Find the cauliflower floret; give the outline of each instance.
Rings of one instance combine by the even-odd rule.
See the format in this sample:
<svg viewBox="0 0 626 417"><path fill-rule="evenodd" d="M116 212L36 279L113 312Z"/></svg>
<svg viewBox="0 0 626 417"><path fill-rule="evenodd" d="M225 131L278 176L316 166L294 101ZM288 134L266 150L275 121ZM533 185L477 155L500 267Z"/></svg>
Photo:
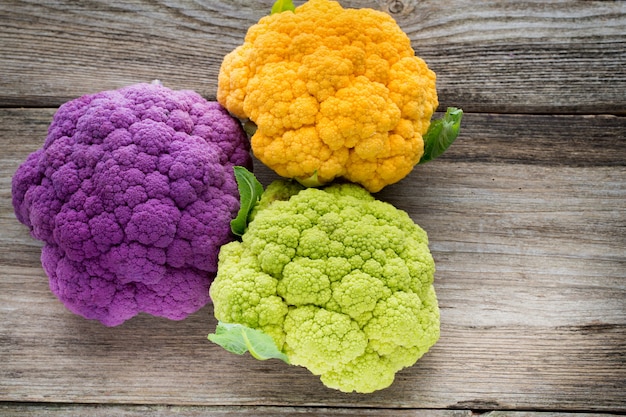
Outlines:
<svg viewBox="0 0 626 417"><path fill-rule="evenodd" d="M422 158L425 149L423 137L429 128L431 118L438 105L435 74L420 57L416 57L409 38L389 15L372 9L344 9L338 2L326 0L310 0L291 12L279 13L264 17L249 29L244 42L224 58L219 74L217 98L231 113L242 119L249 119L259 127L251 140L253 152L262 162L282 176L296 179L306 185L322 185L340 177L361 184L372 193L405 177Z"/></svg>
<svg viewBox="0 0 626 417"><path fill-rule="evenodd" d="M235 241L224 246L220 254L218 274L210 289L216 318L221 322L239 324L269 334L282 355L286 355L289 363L306 367L328 386L344 391L370 392L390 386L398 369L413 365L439 338L439 312L433 283L435 268L426 233L404 212L387 203L376 200L363 188L355 184L337 184L321 189L307 189L286 181L277 181L269 185L255 209L241 242Z"/></svg>
<svg viewBox="0 0 626 417"><path fill-rule="evenodd" d="M110 326L118 325L140 312L180 320L209 302L208 288L217 268L217 256L220 246L232 240L229 223L239 209L238 192L232 166L251 166L248 141L239 122L217 103L207 101L193 91L173 91L159 84L138 84L113 91L106 91L78 98L63 105L56 112L43 147L29 156L16 172L12 184L13 205L18 219L30 228L32 235L45 243L42 252L42 264L49 278L51 290L71 311Z"/></svg>

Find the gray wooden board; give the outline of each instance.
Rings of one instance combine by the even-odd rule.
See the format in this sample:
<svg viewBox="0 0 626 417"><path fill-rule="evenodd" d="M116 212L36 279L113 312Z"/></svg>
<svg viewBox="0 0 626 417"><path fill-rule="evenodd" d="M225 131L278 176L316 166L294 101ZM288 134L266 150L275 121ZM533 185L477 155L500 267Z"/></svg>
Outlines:
<svg viewBox="0 0 626 417"><path fill-rule="evenodd" d="M436 283L442 315L442 337L436 346L413 367L399 373L393 387L371 395L343 394L326 389L306 370L274 361L262 362L229 354L205 340L215 325L210 306L179 323L142 315L114 329L71 315L50 292L39 262L40 243L31 239L26 228L15 220L10 201L10 177L21 161L42 143L53 109L1 109L0 114L0 275L0 361L0 400L8 401L201 405L309 406L407 408L593 410L624 411L626 332L626 251L625 226L626 167L618 164L616 154L625 155L622 139L575 158L576 147L567 147L568 138L582 146L592 141L599 124L617 132L625 127L623 118L469 114L468 128L443 158L417 167L404 181L386 188L376 196L405 210L429 232L431 248L437 264ZM552 126L557 120L562 129L563 155L532 157L526 162L521 155L535 155L554 139L550 129L542 136L540 126ZM532 140L509 137L509 132L535 126ZM276 177L257 161L257 173L265 185ZM495 124L509 127L504 130L489 128ZM491 143L494 153L486 155Z"/></svg>

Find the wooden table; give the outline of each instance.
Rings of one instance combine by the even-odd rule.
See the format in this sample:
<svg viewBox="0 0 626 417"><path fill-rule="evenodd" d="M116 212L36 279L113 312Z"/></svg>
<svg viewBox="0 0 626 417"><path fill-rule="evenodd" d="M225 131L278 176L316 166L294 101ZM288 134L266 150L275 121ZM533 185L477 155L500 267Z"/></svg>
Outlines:
<svg viewBox="0 0 626 417"><path fill-rule="evenodd" d="M268 11L273 1L115 0L109 1L5 0L0 3L0 397L0 415L15 416L221 416L243 414L259 416L313 415L468 416L475 412L490 412L490 416L577 413L626 413L626 41L626 1L484 1L450 0L342 1L344 6L388 9L411 38L416 51L437 72L441 110L453 104L466 110L461 136L442 158L417 168L406 179L376 195L406 211L428 231L437 265L436 284L441 310L441 339L418 364L400 372L391 388L368 395L346 394L327 389L305 369L231 355L205 339L216 325L210 305L180 323L142 315L111 329L72 314L51 293L39 260L41 246L14 217L10 192L11 175L28 154L41 146L54 111L61 103L81 95L155 79L174 89L193 89L210 99L215 98L217 73L223 56L241 42L247 28ZM273 180L273 173L257 164L263 183Z"/></svg>

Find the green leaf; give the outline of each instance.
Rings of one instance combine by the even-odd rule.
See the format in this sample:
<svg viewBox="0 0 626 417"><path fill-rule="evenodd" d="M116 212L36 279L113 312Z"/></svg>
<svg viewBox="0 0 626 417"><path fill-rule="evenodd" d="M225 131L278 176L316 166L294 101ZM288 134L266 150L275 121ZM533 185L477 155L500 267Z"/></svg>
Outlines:
<svg viewBox="0 0 626 417"><path fill-rule="evenodd" d="M219 345L228 351L240 355L249 352L256 359L260 360L275 359L280 359L289 364L288 358L284 353L279 350L271 336L259 330L255 329L239 324L234 324L224 323L220 321L217 326L214 334L209 334L207 339Z"/></svg>
<svg viewBox="0 0 626 417"><path fill-rule="evenodd" d="M449 107L442 118L432 121L427 132L424 136L424 154L418 163L426 163L436 158L445 152L458 136L463 112L460 108Z"/></svg>
<svg viewBox="0 0 626 417"><path fill-rule="evenodd" d="M273 4L270 15L271 14L280 13L286 11L294 11L295 7L292 1L293 0L278 0Z"/></svg>
<svg viewBox="0 0 626 417"><path fill-rule="evenodd" d="M263 193L264 190L262 185L250 171L243 167L239 166L235 166L234 169L235 176L238 186L240 197L240 208L236 218L231 221L231 229L234 234L238 236L242 236L247 228L249 216L251 212Z"/></svg>

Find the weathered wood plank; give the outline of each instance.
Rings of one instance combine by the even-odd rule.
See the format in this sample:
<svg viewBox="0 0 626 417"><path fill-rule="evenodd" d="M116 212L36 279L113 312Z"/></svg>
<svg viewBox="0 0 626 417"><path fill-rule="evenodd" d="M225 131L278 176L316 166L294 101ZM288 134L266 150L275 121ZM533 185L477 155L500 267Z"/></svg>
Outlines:
<svg viewBox="0 0 626 417"><path fill-rule="evenodd" d="M8 189L11 174L26 155L42 144L53 109L0 109L0 361L0 401L154 404L222 406L289 406L306 414L308 407L354 407L483 410L501 409L624 412L626 408L626 248L626 152L621 134L626 119L614 117L467 115L467 129L443 158L418 168L404 181L387 188L377 196L407 211L428 231L437 265L436 283L442 314L442 340L415 366L400 373L391 388L369 395L344 394L328 390L306 370L273 361L262 362L229 354L205 339L215 325L210 305L181 323L141 315L114 329L71 315L51 294L38 260L39 246L13 216ZM275 176L257 163L261 180L267 184ZM553 126L562 133L555 137ZM593 146L593 152L579 152Z"/></svg>
<svg viewBox="0 0 626 417"><path fill-rule="evenodd" d="M259 362L249 357L236 357L207 342L203 336L214 327L208 308L179 324L141 316L116 329L107 329L68 314L49 294L42 278L39 285L23 285L22 293L8 292L2 301L6 306L8 297L15 297L24 304L8 303L15 311L2 310L5 318L1 347L3 360L8 360L0 376L2 399L12 401L167 404L331 406L348 407L357 404L362 407L402 408L411 407L481 409L553 409L623 411L624 366L623 361L625 326L588 326L548 328L533 323L507 327L496 324L479 327L455 326L445 307L443 313L442 338L432 351L415 366L401 372L393 386L386 390L367 396L343 394L327 390L307 371L274 361ZM467 314L480 314L481 310L493 308L488 301L488 291L468 291L467 297L480 296L485 298L482 309L465 309ZM529 309L535 321L540 321L542 312ZM444 303L447 297L446 290L440 286L440 297Z"/></svg>
<svg viewBox="0 0 626 417"><path fill-rule="evenodd" d="M609 92L612 85L623 92L626 81L626 31L626 2L551 1L476 1L467 0L450 2L400 0L406 7L396 18L410 37L419 56L423 56L438 75L439 92L444 106L454 105L465 107L470 111L494 112L575 113L600 113L623 114L626 110L624 94L618 91Z"/></svg>
<svg viewBox="0 0 626 417"><path fill-rule="evenodd" d="M469 417L473 414L468 410L418 410L347 408L308 407L268 407L250 406L240 407L226 406L212 407L190 406L155 406L115 405L111 406L89 405L10 404L4 405L0 403L0 415L9 415L13 417L26 417L30 416L45 417L59 416L68 417L80 417L84 416L97 417L161 417L165 416L188 417L222 417L248 415L258 417L311 416L337 417L342 416L376 416L411 417L415 416L426 417Z"/></svg>
<svg viewBox="0 0 626 417"><path fill-rule="evenodd" d="M450 161L463 161L512 164L580 167L603 166L624 166L626 151L626 121L624 117L608 116L586 116L580 117L545 115L537 115L531 118L521 115L479 114L465 114L462 125L461 136L442 157Z"/></svg>
<svg viewBox="0 0 626 417"><path fill-rule="evenodd" d="M109 417L160 417L165 416L188 417L209 416L213 417L251 415L256 417L313 416L335 417L355 415L359 416L422 417L470 417L477 414L469 410L392 409L342 408L312 407L266 407L250 406L242 407L222 406L214 407L192 406L167 406L123 405L41 404L37 403L23 404L0 404L0 415L9 415L13 417L51 417L55 416L72 417L81 417L85 416L96 417L104 416ZM619 414L548 412L504 412L497 411L479 414L484 417L613 417Z"/></svg>
<svg viewBox="0 0 626 417"><path fill-rule="evenodd" d="M27 417L31 416L44 417L60 416L69 417L80 417L84 416L97 417L105 416L110 417L154 417L171 416L186 417L209 416L214 417L248 415L253 415L258 417L307 416L320 416L329 417L355 415L360 416L427 417L469 417L477 414L469 410L434 410L414 409L408 410L398 409L334 408L318 407L231 407L227 406L215 407L189 406L158 406L114 405L110 406L96 405L34 404L0 404L0 414L15 417ZM620 414L549 412L504 412L497 411L479 414L484 417L612 417Z"/></svg>
<svg viewBox="0 0 626 417"><path fill-rule="evenodd" d="M602 417L617 416L621 414L617 414L591 413L582 412L572 413L567 412L549 411L545 412L535 411L491 411L480 415L483 417Z"/></svg>
<svg viewBox="0 0 626 417"><path fill-rule="evenodd" d="M441 108L455 104L470 112L565 113L626 114L626 33L626 3L575 1L550 3L530 1L481 1L457 0L453 2L398 0L359 1L342 1L346 7L370 7L402 11L393 14L412 40L415 49L437 73ZM233 1L215 2L130 0L106 2L45 2L11 0L0 3L0 106L56 106L76 96L158 78L168 87L193 89L207 97L215 97L217 73L223 56L242 42L246 29L269 11L272 1L247 2Z"/></svg>

